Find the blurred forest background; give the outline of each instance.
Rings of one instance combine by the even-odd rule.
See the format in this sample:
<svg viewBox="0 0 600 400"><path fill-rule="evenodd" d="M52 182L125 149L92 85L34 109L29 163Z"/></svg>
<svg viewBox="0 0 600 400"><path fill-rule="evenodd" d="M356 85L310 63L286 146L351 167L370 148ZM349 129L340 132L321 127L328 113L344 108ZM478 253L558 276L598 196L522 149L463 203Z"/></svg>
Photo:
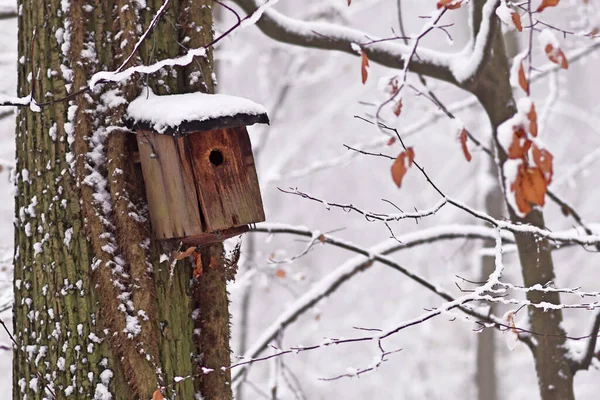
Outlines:
<svg viewBox="0 0 600 400"><path fill-rule="evenodd" d="M349 203L372 211L395 212L394 208L381 200L387 198L404 210L429 208L440 198L418 173L410 171L399 190L390 178L390 160L357 154L345 149L372 143L370 150L396 156L400 145L387 146L387 137L355 116L370 117L385 98L379 87L394 72L373 64L366 85L360 80L360 59L346 54L293 47L272 41L255 28L246 29L223 40L216 49L218 92L244 96L265 105L271 117L271 126L250 128L268 222L305 226L312 230L335 233L339 237L367 249L391 237L384 225L368 222L364 218L281 192L278 188L297 188L330 202ZM346 373L349 368L366 368L380 353L373 343L342 345L256 363L236 392L241 399L271 398L275 386L278 399L352 399L477 399L478 341L477 325L441 316L396 334L385 347L404 349L393 355L374 372L333 381L320 380ZM550 188L565 197L588 223L600 222L597 199L600 179L595 173L600 155L600 89L597 77L600 61L596 52L564 70L550 74L533 84L532 93L539 111L541 137L554 156L555 177ZM245 234L238 278L230 287L231 298L233 362L258 339L262 332L291 304L327 274L356 255L323 244L289 264L271 262L291 258L302 252L308 242L292 235ZM441 300L396 271L376 263L302 315L277 340L279 348L320 343L325 339L357 336L356 327L385 329L421 314L424 308L438 306ZM407 144L414 147L420 163L445 193L473 207L485 210L485 196L493 182L487 155L474 150L472 163L465 160L453 126L431 102L406 90L401 117L391 119ZM461 294L455 283L468 287L458 276L475 281L481 280L482 242L462 239L424 245L395 253L392 258L457 296ZM301 2L281 1L276 8L287 15L306 20L324 20L361 29L380 37L389 37L400 28L394 0L354 0L349 8L345 0L309 0ZM1 319L11 320L12 278L13 187L9 178L14 162L14 119L10 109L0 109L0 296ZM495 354L498 399L533 399L539 397L532 355L523 344L510 351L503 333L493 332L493 346L484 348L490 358ZM558 287L581 287L585 292L599 289L598 255L576 246L554 252ZM566 29L589 31L600 25L600 9L593 1L563 0L560 9L547 11L547 19ZM16 86L16 20L0 20L0 93L14 95ZM421 45L449 52L459 51L468 39L469 26L466 8L448 14L452 42L439 30L427 36ZM418 221L404 220L392 226L397 236L429 228L481 222L448 206L434 216ZM418 33L436 1L402 0L402 16L407 34ZM488 143L490 139L489 125L482 110L473 105L455 112L475 136ZM583 310L567 310L564 325L571 336L587 336L593 314ZM594 368L577 374L575 385L577 399L597 399L598 371ZM428 79L429 86L448 107L469 101L469 94ZM551 230L570 229L573 224L553 202L545 205L546 221ZM503 260L507 267L504 279L516 285L522 284L519 262L509 248ZM9 391L11 350L0 350L0 390ZM528 38L507 32L512 55L520 51ZM560 41L566 50L589 44L591 38L569 37ZM217 32L235 20L227 11L219 8ZM539 50L533 57L536 67L548 63ZM17 8L12 0L0 0L0 10ZM8 337L0 332L0 345L11 347ZM419 78L410 74L409 80L419 86ZM563 302L577 301L563 295ZM510 309L500 308L498 316Z"/></svg>

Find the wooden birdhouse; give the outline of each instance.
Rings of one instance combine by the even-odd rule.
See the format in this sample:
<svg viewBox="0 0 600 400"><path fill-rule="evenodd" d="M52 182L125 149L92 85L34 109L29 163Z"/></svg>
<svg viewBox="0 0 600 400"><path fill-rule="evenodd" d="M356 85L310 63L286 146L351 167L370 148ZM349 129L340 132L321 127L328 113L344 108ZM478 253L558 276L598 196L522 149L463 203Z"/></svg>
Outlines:
<svg viewBox="0 0 600 400"><path fill-rule="evenodd" d="M251 145L246 126L256 123L269 123L264 107L246 99L227 95L197 93L177 95L156 96L148 90L130 104L128 108L129 122L136 135L153 233L156 239L175 239L189 245L202 245L220 241L247 231L249 224L261 222L265 219Z"/></svg>

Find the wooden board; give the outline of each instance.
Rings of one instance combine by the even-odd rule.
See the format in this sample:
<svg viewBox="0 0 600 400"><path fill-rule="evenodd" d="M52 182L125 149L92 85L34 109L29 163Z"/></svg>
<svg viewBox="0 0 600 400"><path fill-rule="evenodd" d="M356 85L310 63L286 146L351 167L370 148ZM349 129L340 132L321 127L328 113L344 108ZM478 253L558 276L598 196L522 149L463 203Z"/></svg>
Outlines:
<svg viewBox="0 0 600 400"><path fill-rule="evenodd" d="M265 219L257 176L249 138L245 127L237 127L195 133L191 133L184 139L188 141L190 151L193 158L193 167L197 185L198 196L201 204L207 232L212 232L263 221ZM213 151L222 153L222 162L218 165L211 161L211 155Z"/></svg>
<svg viewBox="0 0 600 400"><path fill-rule="evenodd" d="M140 157L146 190L148 205L154 236L160 239L181 238L201 234L203 230L199 208L199 204L188 154L183 145L179 143L184 138L177 138L167 135L154 134L144 131L139 131L137 135Z"/></svg>

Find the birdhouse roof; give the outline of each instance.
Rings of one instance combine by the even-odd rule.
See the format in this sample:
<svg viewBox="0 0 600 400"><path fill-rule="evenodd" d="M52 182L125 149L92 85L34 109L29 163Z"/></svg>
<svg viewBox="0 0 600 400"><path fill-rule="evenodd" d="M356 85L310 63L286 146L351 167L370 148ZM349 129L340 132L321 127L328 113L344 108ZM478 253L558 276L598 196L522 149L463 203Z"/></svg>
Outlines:
<svg viewBox="0 0 600 400"><path fill-rule="evenodd" d="M156 132L178 136L197 131L203 131L227 127L231 127L261 123L269 123L269 119L263 106L245 98L220 94L191 93L186 94L156 96L149 88L142 91L141 95L129 104L127 111L129 121L133 129L151 130Z"/></svg>

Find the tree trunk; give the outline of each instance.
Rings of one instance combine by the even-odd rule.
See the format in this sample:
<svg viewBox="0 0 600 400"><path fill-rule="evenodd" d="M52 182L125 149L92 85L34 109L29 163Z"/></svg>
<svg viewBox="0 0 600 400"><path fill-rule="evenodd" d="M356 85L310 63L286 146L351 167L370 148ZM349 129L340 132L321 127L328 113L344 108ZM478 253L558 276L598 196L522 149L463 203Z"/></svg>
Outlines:
<svg viewBox="0 0 600 400"><path fill-rule="evenodd" d="M574 399L573 384L573 374L566 356L565 333L561 326L562 318L562 310L551 310L545 311L532 307L528 307L531 330L546 336L535 336L537 344L534 355L540 393L543 400L565 400ZM510 73L504 42L498 26L499 20L495 18L490 22L497 33L493 41L491 51L486 55L482 69L476 78L466 84L467 89L476 95L486 111L493 128L495 149L501 167L507 156L497 140L497 127L517 112L509 79ZM555 280L551 249L547 240L540 240L531 234L515 235L525 286L529 287ZM534 209L524 218L519 218L507 204L511 221L515 223L528 224L541 228L545 226L542 211L538 208ZM535 291L529 291L526 298L533 303L547 302L560 305L560 295L556 293L543 293ZM481 10L473 12L476 17L474 26L478 29L481 22ZM474 6L481 8L485 2L480 0ZM504 181L502 172L500 168L500 181L502 186Z"/></svg>
<svg viewBox="0 0 600 400"><path fill-rule="evenodd" d="M134 163L135 142L122 126L126 103L135 97L146 78L134 77L120 87L112 85L42 107L41 113L21 108L17 118L17 184L15 230L14 331L17 347L14 353L13 399L40 399L45 398L150 399L158 387L166 397L193 399L197 392L211 399L230 399L229 373L222 373L220 367L229 365L229 318L224 274L214 270L193 282L191 264L179 261L172 269L169 262L159 262L160 255L171 251L152 241L145 209L144 189L139 165ZM85 87L93 72L115 69L125 60L163 1L100 1L80 2L20 0L18 96L33 94L38 103L63 98ZM212 0L180 0L171 2L168 10L131 63L147 63L186 53L181 44L196 48L212 40ZM158 94L203 90L212 93L212 52L184 68L162 70L147 81ZM221 244L202 251L222 252ZM203 375L201 367L216 371Z"/></svg>
<svg viewBox="0 0 600 400"><path fill-rule="evenodd" d="M495 330L487 329L481 332L477 337L476 362L476 373L475 377L477 386L478 400L498 400L497 381L495 338L496 334ZM492 185L492 182L497 183L497 167L493 159L490 158L486 160L488 164L488 170L483 172L482 183L484 195L483 202L487 214L495 218L501 218L503 215L503 202L502 193L498 185ZM484 255L481 259L481 274L480 281L485 281L495 269L495 257L488 255ZM491 249L495 247L494 241L487 239L484 243L484 249ZM495 314L497 308L494 303L489 303L490 313Z"/></svg>

